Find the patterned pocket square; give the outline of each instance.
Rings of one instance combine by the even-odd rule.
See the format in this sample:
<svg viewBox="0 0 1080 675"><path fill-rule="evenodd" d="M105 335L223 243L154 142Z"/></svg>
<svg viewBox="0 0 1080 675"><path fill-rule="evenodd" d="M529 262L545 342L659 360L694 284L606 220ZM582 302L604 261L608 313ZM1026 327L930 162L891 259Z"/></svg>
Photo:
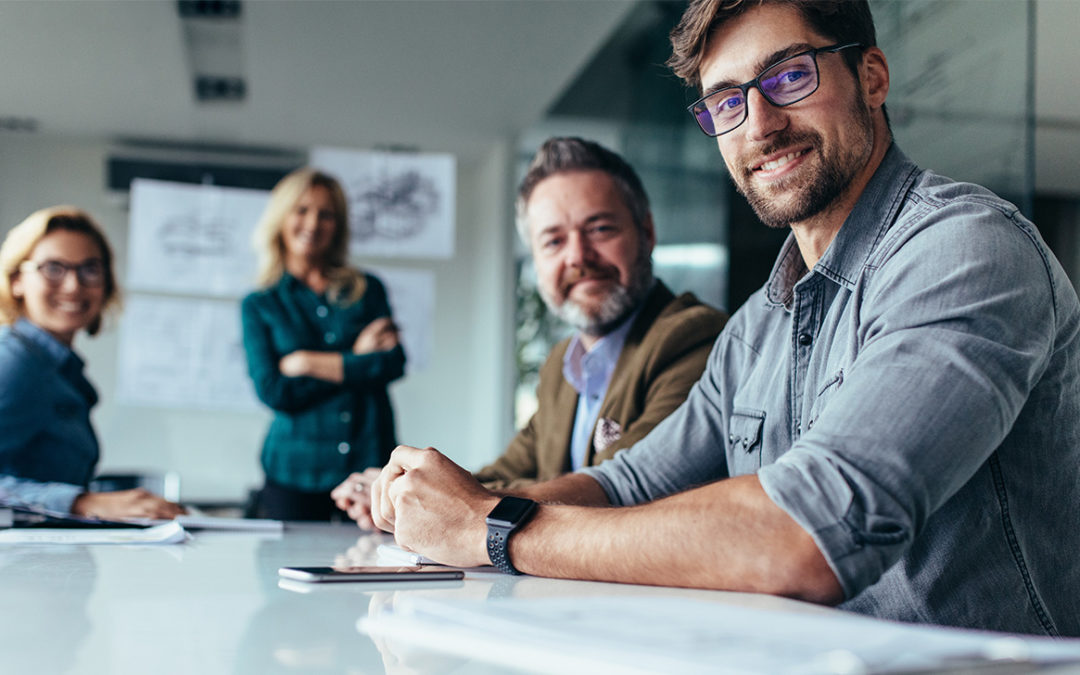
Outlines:
<svg viewBox="0 0 1080 675"><path fill-rule="evenodd" d="M619 440L622 434L622 429L620 424L616 421L609 418L600 418L596 424L593 443L594 449L596 453L601 453L613 443Z"/></svg>

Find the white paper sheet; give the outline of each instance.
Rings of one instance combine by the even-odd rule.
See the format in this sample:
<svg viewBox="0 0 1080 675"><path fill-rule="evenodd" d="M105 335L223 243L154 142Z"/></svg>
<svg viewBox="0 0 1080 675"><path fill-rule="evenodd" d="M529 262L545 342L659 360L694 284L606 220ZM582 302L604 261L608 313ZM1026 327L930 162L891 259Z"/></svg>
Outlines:
<svg viewBox="0 0 1080 675"><path fill-rule="evenodd" d="M136 290L230 297L240 297L253 286L256 262L251 242L251 234L267 203L269 192L254 190L136 179L131 186L127 288Z"/></svg>
<svg viewBox="0 0 1080 675"><path fill-rule="evenodd" d="M360 630L378 637L537 672L702 673L855 673L928 670L1014 663L1047 663L1080 659L1080 640L1058 640L886 622L847 613L828 614L763 610L679 597L519 598L484 601L403 597L392 610L358 623Z"/></svg>
<svg viewBox="0 0 1080 675"><path fill-rule="evenodd" d="M141 295L132 294L127 297L120 325L120 344L118 370L118 398L124 404L236 411L256 411L259 407L247 370L242 341L238 302L232 301Z"/></svg>
<svg viewBox="0 0 1080 675"><path fill-rule="evenodd" d="M190 537L179 523L172 522L143 529L135 528L80 528L76 529L54 528L18 528L0 531L0 544L169 544L182 543Z"/></svg>
<svg viewBox="0 0 1080 675"><path fill-rule="evenodd" d="M427 557L417 553L405 550L395 543L380 544L376 550L376 564L382 566L409 565L442 565ZM465 570L468 574L469 578L473 578L477 574L490 574L502 577L502 572L490 565L471 567L472 568L458 568Z"/></svg>
<svg viewBox="0 0 1080 675"><path fill-rule="evenodd" d="M173 519L126 518L120 521L130 523L146 525L159 525L173 523L178 524L188 531L201 530L236 531L245 531L271 533L281 533L284 529L283 521L270 519L236 518L211 516L190 513L177 516Z"/></svg>
<svg viewBox="0 0 1080 675"><path fill-rule="evenodd" d="M366 257L452 258L454 253L455 195L455 158L447 154L393 153L315 147L310 154L310 164L337 177L345 189L349 203L351 240L349 249L353 255Z"/></svg>
<svg viewBox="0 0 1080 675"><path fill-rule="evenodd" d="M401 338L406 354L406 372L418 372L426 369L431 360L435 301L435 275L432 271L395 267L379 266L369 268L386 286L395 323L399 326Z"/></svg>

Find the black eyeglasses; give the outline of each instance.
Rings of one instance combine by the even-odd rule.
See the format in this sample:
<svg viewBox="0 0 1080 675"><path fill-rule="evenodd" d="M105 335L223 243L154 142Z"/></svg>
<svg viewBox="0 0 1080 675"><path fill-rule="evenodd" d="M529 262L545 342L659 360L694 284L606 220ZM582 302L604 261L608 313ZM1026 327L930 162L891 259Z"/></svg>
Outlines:
<svg viewBox="0 0 1080 675"><path fill-rule="evenodd" d="M723 88L706 95L687 108L705 134L715 137L732 131L744 122L748 115L747 98L749 88L756 88L768 102L777 107L784 107L805 99L815 92L819 85L819 73L817 58L818 53L835 53L848 48L862 47L861 43L846 43L811 49L799 53L781 60L768 67L755 78L743 84Z"/></svg>
<svg viewBox="0 0 1080 675"><path fill-rule="evenodd" d="M24 261L20 266L21 268L37 270L50 285L57 286L63 282L69 271L75 272L78 282L84 287L99 287L104 284L105 276L104 264L100 259L94 258L77 264L71 264L55 260L46 260L42 262Z"/></svg>

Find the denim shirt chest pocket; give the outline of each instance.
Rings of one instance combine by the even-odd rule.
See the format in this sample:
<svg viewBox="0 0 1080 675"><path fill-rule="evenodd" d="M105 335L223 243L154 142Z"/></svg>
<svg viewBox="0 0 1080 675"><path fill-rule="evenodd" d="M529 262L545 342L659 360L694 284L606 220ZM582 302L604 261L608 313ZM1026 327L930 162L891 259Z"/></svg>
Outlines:
<svg viewBox="0 0 1080 675"><path fill-rule="evenodd" d="M728 428L728 455L732 470L732 475L742 475L756 472L761 467L762 459L762 438L765 416L765 411L743 408L735 408L729 421Z"/></svg>
<svg viewBox="0 0 1080 675"><path fill-rule="evenodd" d="M830 376L825 378L818 387L813 400L805 426L804 431L808 431L812 429L814 425L831 400L842 386L844 379L844 371L842 368L837 370Z"/></svg>

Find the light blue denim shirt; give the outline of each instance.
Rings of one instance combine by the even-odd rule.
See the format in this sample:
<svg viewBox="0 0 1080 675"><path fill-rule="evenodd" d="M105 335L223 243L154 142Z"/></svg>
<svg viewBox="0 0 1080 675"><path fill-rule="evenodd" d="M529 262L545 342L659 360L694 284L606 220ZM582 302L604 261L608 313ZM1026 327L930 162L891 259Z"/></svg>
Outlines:
<svg viewBox="0 0 1080 675"><path fill-rule="evenodd" d="M586 350L579 333L575 334L568 345L563 361L563 376L578 393L578 401L571 438L570 457L572 470L580 469L585 464L600 409L604 401L609 384L631 326L640 312L640 307L624 320L620 325L597 341L590 350Z"/></svg>
<svg viewBox="0 0 1080 675"><path fill-rule="evenodd" d="M640 443L587 473L599 481L614 504L640 503L723 477L756 473L769 497L811 534L842 585L846 609L890 619L1040 634L1080 636L1080 409L1080 304L1069 280L1032 225L1013 206L984 189L920 170L893 146L814 271L808 273L792 237L785 243L768 282L734 315L716 343L705 373L683 406Z"/></svg>
<svg viewBox="0 0 1080 675"><path fill-rule="evenodd" d="M20 318L14 325L0 327L0 497L7 500L67 513L74 498L85 491L99 457L99 446L88 415L98 399L96 392L83 373L84 363L73 351L33 323Z"/></svg>

